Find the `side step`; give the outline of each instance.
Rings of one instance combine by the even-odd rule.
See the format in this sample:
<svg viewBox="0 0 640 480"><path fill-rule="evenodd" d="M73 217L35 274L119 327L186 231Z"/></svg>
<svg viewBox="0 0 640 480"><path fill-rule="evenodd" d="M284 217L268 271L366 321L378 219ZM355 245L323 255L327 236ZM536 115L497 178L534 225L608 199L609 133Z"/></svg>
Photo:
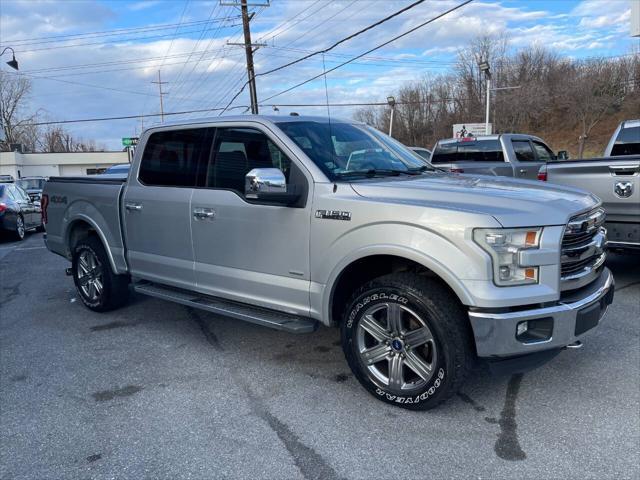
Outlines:
<svg viewBox="0 0 640 480"><path fill-rule="evenodd" d="M138 282L133 287L136 292L146 295L170 301L225 316L234 318L278 330L286 331L292 333L309 333L315 331L318 327L318 321L313 319L280 312L259 307L251 306L197 293L175 288L147 282Z"/></svg>

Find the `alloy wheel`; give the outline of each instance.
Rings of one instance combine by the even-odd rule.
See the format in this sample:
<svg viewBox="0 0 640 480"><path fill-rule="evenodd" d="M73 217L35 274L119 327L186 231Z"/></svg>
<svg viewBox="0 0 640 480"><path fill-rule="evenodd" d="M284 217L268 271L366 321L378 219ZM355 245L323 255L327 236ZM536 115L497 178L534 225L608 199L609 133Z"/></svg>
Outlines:
<svg viewBox="0 0 640 480"><path fill-rule="evenodd" d="M358 325L355 340L361 363L368 371L372 380L381 386L404 393L423 388L434 374L437 360L437 346L431 331L424 320L412 310L397 303L381 303L372 306L365 311Z"/></svg>
<svg viewBox="0 0 640 480"><path fill-rule="evenodd" d="M102 265L94 253L88 250L84 250L79 254L77 265L77 271L78 285L83 295L91 302L97 301L101 296L104 289L104 283Z"/></svg>

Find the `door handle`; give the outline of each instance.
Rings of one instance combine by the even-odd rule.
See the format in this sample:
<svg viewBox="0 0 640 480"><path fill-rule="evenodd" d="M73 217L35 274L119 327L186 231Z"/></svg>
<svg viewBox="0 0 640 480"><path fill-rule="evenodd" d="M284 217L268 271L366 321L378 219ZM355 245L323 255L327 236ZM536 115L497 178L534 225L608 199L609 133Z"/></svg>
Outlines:
<svg viewBox="0 0 640 480"><path fill-rule="evenodd" d="M197 220L202 220L211 219L215 218L215 211L211 209L205 208L194 208L193 213L193 217Z"/></svg>
<svg viewBox="0 0 640 480"><path fill-rule="evenodd" d="M127 203L125 205L125 209L129 211L141 211L143 207L139 204Z"/></svg>
<svg viewBox="0 0 640 480"><path fill-rule="evenodd" d="M519 169L519 173L521 174L525 174L526 173L526 169L521 169L523 168Z"/></svg>

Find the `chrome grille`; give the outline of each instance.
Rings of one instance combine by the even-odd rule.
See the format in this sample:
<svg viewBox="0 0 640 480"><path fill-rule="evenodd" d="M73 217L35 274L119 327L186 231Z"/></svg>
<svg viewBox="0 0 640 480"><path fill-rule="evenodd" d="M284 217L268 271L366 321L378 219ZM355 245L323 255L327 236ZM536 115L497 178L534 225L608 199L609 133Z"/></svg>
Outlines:
<svg viewBox="0 0 640 480"><path fill-rule="evenodd" d="M571 219L566 226L562 242L561 265L561 278L563 290L579 288L589 283L597 278L606 258L605 248L606 244L606 231L603 227L605 219L604 209L599 208Z"/></svg>

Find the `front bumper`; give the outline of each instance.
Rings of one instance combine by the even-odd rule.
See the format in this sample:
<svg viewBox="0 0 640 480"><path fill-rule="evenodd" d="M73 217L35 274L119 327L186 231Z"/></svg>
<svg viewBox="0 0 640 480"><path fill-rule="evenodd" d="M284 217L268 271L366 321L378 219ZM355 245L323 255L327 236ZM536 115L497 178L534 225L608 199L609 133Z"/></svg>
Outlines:
<svg viewBox="0 0 640 480"><path fill-rule="evenodd" d="M553 306L524 310L495 313L490 311L476 310L470 311L469 315L474 334L478 357L509 357L547 350L562 348L575 342L587 331L596 326L613 300L614 288L614 280L610 271L605 267L598 279L587 286L568 294ZM518 323L532 320L552 321L552 329L549 338L532 341L522 341L516 338Z"/></svg>

